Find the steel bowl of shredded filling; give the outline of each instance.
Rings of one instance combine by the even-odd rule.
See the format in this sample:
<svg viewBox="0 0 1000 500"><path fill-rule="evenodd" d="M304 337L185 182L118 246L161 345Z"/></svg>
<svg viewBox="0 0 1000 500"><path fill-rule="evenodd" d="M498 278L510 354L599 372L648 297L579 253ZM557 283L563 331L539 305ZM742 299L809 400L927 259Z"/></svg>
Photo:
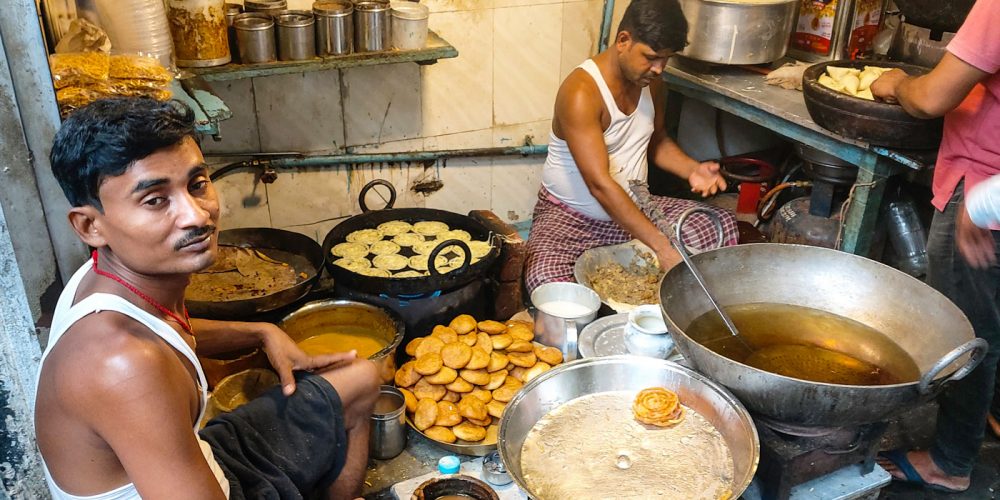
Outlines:
<svg viewBox="0 0 1000 500"><path fill-rule="evenodd" d="M637 239L621 244L593 248L586 251L578 258L574 270L574 275L577 282L594 290L605 304L621 314L641 305L659 303L659 282L664 274L658 265L654 252Z"/></svg>
<svg viewBox="0 0 1000 500"><path fill-rule="evenodd" d="M747 410L724 388L692 370L664 360L624 356L583 359L554 368L532 380L510 401L500 421L498 452L511 477L532 498L543 500L570 498L666 498L715 500L738 498L750 483L758 465L759 443L757 432ZM657 387L676 395L683 418L667 427L640 422L634 409L641 391Z"/></svg>

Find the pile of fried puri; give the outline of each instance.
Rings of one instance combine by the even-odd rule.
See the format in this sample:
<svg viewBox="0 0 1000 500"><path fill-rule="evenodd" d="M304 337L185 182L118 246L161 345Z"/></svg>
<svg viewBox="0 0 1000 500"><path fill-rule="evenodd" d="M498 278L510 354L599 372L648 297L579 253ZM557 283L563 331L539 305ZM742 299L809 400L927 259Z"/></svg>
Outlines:
<svg viewBox="0 0 1000 500"><path fill-rule="evenodd" d="M512 321L505 323L490 320L477 322L471 315L456 316L447 326L436 325L430 335L415 339L408 343L404 351L414 358L403 364L395 375L395 384L405 396L408 415L414 427L431 439L446 443L464 442L476 444L495 444L498 420L507 404L524 384L562 362L561 350L534 342L533 326L530 322Z"/></svg>

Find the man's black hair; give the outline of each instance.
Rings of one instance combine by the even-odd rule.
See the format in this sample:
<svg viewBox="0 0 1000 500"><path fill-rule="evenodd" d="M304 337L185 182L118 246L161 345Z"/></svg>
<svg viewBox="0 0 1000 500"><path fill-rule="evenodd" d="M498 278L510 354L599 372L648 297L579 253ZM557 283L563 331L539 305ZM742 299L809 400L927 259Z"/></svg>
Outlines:
<svg viewBox="0 0 1000 500"><path fill-rule="evenodd" d="M618 32L627 31L638 41L647 45L657 52L666 49L676 52L684 48L687 43L687 36L688 24L679 4L678 0L633 0L627 8L619 25Z"/></svg>
<svg viewBox="0 0 1000 500"><path fill-rule="evenodd" d="M161 149L179 144L187 136L194 136L194 113L188 106L177 101L159 101L148 98L110 98L96 101L72 113L65 121L56 135L50 156L51 168L70 204L75 207L90 205L103 210L98 194L99 187L106 178L121 175L136 162Z"/></svg>

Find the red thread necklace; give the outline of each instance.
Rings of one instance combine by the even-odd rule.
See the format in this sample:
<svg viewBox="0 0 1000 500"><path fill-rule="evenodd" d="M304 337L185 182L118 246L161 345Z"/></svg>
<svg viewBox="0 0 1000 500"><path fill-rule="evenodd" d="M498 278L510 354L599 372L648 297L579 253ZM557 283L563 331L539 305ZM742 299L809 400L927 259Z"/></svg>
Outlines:
<svg viewBox="0 0 1000 500"><path fill-rule="evenodd" d="M194 333L190 323L190 319L186 305L184 308L184 314L185 318L183 319L134 286L115 274L102 270L98 268L98 251L94 250L92 253L93 269L96 274L112 279L140 297L159 311L173 319L190 335L194 338Z"/></svg>

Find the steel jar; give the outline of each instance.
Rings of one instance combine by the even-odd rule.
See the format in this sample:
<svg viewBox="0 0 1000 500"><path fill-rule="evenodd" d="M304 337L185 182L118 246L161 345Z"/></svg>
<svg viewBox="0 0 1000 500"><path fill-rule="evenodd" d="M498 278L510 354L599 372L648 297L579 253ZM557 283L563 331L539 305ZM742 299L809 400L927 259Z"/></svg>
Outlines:
<svg viewBox="0 0 1000 500"><path fill-rule="evenodd" d="M247 12L263 12L272 15L276 13L287 9L287 0L244 0L244 10Z"/></svg>
<svg viewBox="0 0 1000 500"><path fill-rule="evenodd" d="M680 54L693 59L720 64L757 64L775 61L783 56L787 48L789 37L797 19L799 1L793 0L762 0L754 2L742 2L719 0L681 0L681 6L688 24L688 44Z"/></svg>
<svg viewBox="0 0 1000 500"><path fill-rule="evenodd" d="M274 31L274 22L269 14L260 12L246 12L235 17L234 28L236 32L241 63L259 63L276 61L276 53Z"/></svg>
<svg viewBox="0 0 1000 500"><path fill-rule="evenodd" d="M396 457L404 450L407 439L407 429L405 419L405 400L403 395L397 388L387 385L382 385L371 419L370 442L370 456L375 459L384 460Z"/></svg>
<svg viewBox="0 0 1000 500"><path fill-rule="evenodd" d="M283 61L300 60L307 60L312 59L316 56L315 45L315 20L312 13L308 11L283 11L274 15L277 28L278 58Z"/></svg>
<svg viewBox="0 0 1000 500"><path fill-rule="evenodd" d="M353 50L353 17L354 7L352 2L348 0L323 0L313 3L313 10L316 20L315 30L317 54L321 56L350 54Z"/></svg>
<svg viewBox="0 0 1000 500"><path fill-rule="evenodd" d="M428 24L429 10L427 6L418 3L408 2L401 2L392 6L391 17L391 32L392 48L400 50L418 50L423 48L426 44L428 32Z"/></svg>
<svg viewBox="0 0 1000 500"><path fill-rule="evenodd" d="M367 52L388 50L391 42L390 21L390 7L388 2L371 1L356 2L354 8L354 31L355 41L354 48L356 52Z"/></svg>

